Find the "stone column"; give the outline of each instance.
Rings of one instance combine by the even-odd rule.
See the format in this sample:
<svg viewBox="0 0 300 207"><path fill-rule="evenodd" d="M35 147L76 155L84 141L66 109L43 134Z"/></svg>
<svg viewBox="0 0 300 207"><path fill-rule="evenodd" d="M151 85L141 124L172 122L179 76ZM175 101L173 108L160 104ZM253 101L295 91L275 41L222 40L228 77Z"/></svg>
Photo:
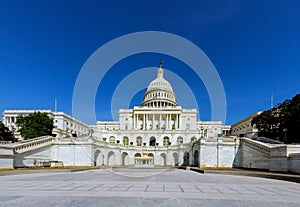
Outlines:
<svg viewBox="0 0 300 207"><path fill-rule="evenodd" d="M133 129L137 128L135 127L136 125L136 115L134 113L133 118Z"/></svg>
<svg viewBox="0 0 300 207"><path fill-rule="evenodd" d="M158 126L160 130L161 128L161 114L159 114L159 123Z"/></svg>
<svg viewBox="0 0 300 207"><path fill-rule="evenodd" d="M155 114L152 114L152 129L154 129L154 118Z"/></svg>
<svg viewBox="0 0 300 207"><path fill-rule="evenodd" d="M143 131L145 128L145 114L143 114Z"/></svg>
<svg viewBox="0 0 300 207"><path fill-rule="evenodd" d="M136 129L138 129L138 122L139 116L140 115L136 114Z"/></svg>
<svg viewBox="0 0 300 207"><path fill-rule="evenodd" d="M168 124L169 122L168 118L169 119L168 114L167 113L166 116L166 123L165 124L166 126L165 127L167 131L169 128Z"/></svg>
<svg viewBox="0 0 300 207"><path fill-rule="evenodd" d="M145 114L145 128L146 130L149 129L148 123L148 119L149 115L147 114Z"/></svg>
<svg viewBox="0 0 300 207"><path fill-rule="evenodd" d="M138 116L136 113L134 116L134 129L137 129L138 123Z"/></svg>

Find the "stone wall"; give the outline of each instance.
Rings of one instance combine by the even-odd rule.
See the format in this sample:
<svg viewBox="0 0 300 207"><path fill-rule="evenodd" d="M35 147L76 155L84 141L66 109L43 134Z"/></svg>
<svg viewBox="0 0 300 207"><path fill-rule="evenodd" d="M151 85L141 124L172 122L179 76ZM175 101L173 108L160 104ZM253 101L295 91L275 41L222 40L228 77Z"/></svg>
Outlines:
<svg viewBox="0 0 300 207"><path fill-rule="evenodd" d="M236 167L247 168L260 169L272 171L285 172L291 172L300 173L300 145L271 144L269 144L246 138L243 138L241 141L240 150L239 148L240 154L237 159L239 161Z"/></svg>
<svg viewBox="0 0 300 207"><path fill-rule="evenodd" d="M201 139L190 143L167 146L143 146L139 147L133 146L122 146L121 144L111 145L101 139L94 139L89 137L81 138L64 138L42 137L31 140L15 143L0 145L0 164L1 168L25 167L42 166L44 162L59 162L66 166L123 166L134 166L137 154L147 153L154 157L154 166L179 166L183 165L194 166L199 166L203 168L211 167L216 168L228 168L235 167L260 169L273 171L290 172L300 173L300 145L269 144L246 138L225 138L221 137L213 139Z"/></svg>
<svg viewBox="0 0 300 207"><path fill-rule="evenodd" d="M297 173L300 173L300 153L293 153L289 155L288 160L288 167L289 171Z"/></svg>
<svg viewBox="0 0 300 207"><path fill-rule="evenodd" d="M230 168L234 166L235 159L237 154L237 150L239 146L239 140L232 138L228 139L224 139L221 137L217 139L212 139L205 141L204 139L200 141L199 142L199 147L198 145L199 153L199 166L202 168L210 167L217 168Z"/></svg>

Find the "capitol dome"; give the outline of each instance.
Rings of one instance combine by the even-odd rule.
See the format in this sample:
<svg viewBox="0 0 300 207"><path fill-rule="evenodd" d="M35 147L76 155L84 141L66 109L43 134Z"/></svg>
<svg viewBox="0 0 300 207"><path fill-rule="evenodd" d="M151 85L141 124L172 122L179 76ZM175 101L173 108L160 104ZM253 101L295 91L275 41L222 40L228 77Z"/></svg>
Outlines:
<svg viewBox="0 0 300 207"><path fill-rule="evenodd" d="M163 77L164 73L163 69L162 68L162 64L161 61L158 69L157 72L157 78L152 81L149 85L145 94L144 95L144 99L141 105L156 108L174 107L178 105L176 101L176 96L174 92L173 91L171 84Z"/></svg>

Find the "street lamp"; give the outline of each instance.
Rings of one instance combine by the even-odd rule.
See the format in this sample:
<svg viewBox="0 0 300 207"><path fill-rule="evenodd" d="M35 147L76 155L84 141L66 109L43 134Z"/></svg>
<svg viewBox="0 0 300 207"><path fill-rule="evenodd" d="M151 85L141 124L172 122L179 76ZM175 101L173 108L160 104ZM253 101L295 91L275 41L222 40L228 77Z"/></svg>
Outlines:
<svg viewBox="0 0 300 207"><path fill-rule="evenodd" d="M285 135L284 139L284 143L288 144L287 143L287 137L286 136L287 128L284 128L283 131Z"/></svg>
<svg viewBox="0 0 300 207"><path fill-rule="evenodd" d="M201 133L200 134L200 139L203 139L204 138L203 133L204 127L203 129L202 125L201 123L200 129Z"/></svg>

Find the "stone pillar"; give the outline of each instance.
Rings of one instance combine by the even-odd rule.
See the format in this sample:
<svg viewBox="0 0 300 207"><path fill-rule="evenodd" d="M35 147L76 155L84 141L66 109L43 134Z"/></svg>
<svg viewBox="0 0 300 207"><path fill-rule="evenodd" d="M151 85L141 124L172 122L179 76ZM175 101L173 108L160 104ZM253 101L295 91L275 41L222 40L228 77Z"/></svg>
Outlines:
<svg viewBox="0 0 300 207"><path fill-rule="evenodd" d="M155 114L152 114L152 129L154 129L154 118Z"/></svg>
<svg viewBox="0 0 300 207"><path fill-rule="evenodd" d="M161 129L161 120L162 116L163 115L159 114L159 129Z"/></svg>
<svg viewBox="0 0 300 207"><path fill-rule="evenodd" d="M172 114L169 114L169 129L172 129Z"/></svg>
<svg viewBox="0 0 300 207"><path fill-rule="evenodd" d="M134 113L133 118L133 129L137 128L134 126L136 126L135 121L136 123L136 115Z"/></svg>
<svg viewBox="0 0 300 207"><path fill-rule="evenodd" d="M146 119L145 123L146 121L145 125L145 129L149 129L149 125L148 121L149 117L149 114L146 114Z"/></svg>
<svg viewBox="0 0 300 207"><path fill-rule="evenodd" d="M170 129L169 128L169 114L166 114L166 130Z"/></svg>
<svg viewBox="0 0 300 207"><path fill-rule="evenodd" d="M145 114L143 114L143 131L145 128Z"/></svg>

